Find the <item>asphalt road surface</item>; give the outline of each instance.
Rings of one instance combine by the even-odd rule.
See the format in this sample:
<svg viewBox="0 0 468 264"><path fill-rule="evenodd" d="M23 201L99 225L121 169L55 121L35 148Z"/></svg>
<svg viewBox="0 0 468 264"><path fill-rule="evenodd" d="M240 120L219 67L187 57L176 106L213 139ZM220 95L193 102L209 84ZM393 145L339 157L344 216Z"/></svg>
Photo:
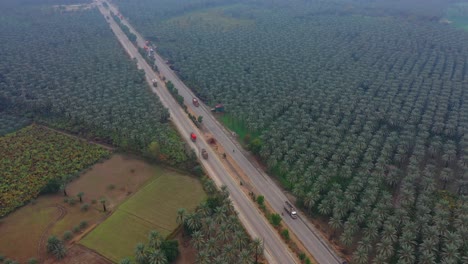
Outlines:
<svg viewBox="0 0 468 264"><path fill-rule="evenodd" d="M239 217L252 237L259 237L264 240L265 248L265 255L269 263L296 263L294 258L286 245L252 202L241 190L238 182L231 176L217 156L202 137L198 138L196 144L192 143L189 138L190 132L196 132L197 129L181 108L175 101L166 89L161 87L161 81L131 43L115 22L111 18L108 22L125 49L131 56L137 59L138 67L146 72L146 79L151 84L151 79L159 79L159 87L151 89L160 97L162 102L169 110L172 120L185 140L199 153L203 147L209 152L209 159L205 160L200 157L202 163L218 186L225 184L230 192L233 203L239 213ZM183 97L186 104L198 116L203 116L203 126L215 137L217 144L221 145L231 157L249 178L259 194L263 195L276 212L280 213L284 211L284 204L287 199L284 193L270 178L266 173L252 163L230 133L213 117L209 108L201 102L199 107L192 107L192 99L194 95L190 90L166 64L164 60L155 52L156 63L160 72L166 79L171 81ZM294 233L318 263L342 263L342 260L328 243L302 213L298 212L300 217L293 219L286 214L283 218L283 222L287 225L290 231ZM137 44L141 47L145 46L145 39L125 20L121 21L128 26L133 33L137 35ZM109 10L98 5L102 14L110 17ZM119 13L115 6L108 3L113 13Z"/></svg>

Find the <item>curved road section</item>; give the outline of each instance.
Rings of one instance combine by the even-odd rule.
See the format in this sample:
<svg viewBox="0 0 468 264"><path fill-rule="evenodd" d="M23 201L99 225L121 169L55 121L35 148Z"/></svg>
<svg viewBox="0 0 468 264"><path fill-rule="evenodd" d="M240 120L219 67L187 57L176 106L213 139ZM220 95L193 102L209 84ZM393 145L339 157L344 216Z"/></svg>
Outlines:
<svg viewBox="0 0 468 264"><path fill-rule="evenodd" d="M218 186L223 184L227 186L234 204L239 213L239 217L252 237L261 237L264 241L266 258L271 263L287 264L297 262L288 248L275 231L265 219L250 199L243 193L238 184L225 168L217 156L201 136L196 144L190 141L189 136L191 131L197 131L197 129L166 89L151 89L159 96L162 102L169 110L172 120L184 138L199 154L202 147L208 151L210 157L208 160L200 159L205 168ZM241 148L231 136L231 135L212 115L209 108L201 102L199 107L192 107L191 110L198 116L203 116L203 125L216 139L218 143L226 150L234 150L231 156L243 173L249 177L256 190L263 195L276 212L282 212L284 204L287 198L281 190L264 171L254 165L244 154ZM295 234L305 247L314 257L317 262L322 264L335 264L344 262L334 250L302 213L298 212L299 216L296 220L285 215L283 222L288 226L289 230ZM147 82L151 85L151 79L158 79L161 87L163 83L137 51L136 49L113 20L109 19L108 21L112 29L130 56L137 59L138 68L145 70ZM166 64L164 60L155 52L156 63L160 72L166 79L171 81L178 90L180 95L184 97L184 101L190 104L194 95L190 90ZM145 39L124 19L123 21L137 37L137 46L145 47ZM104 16L109 15L109 10L97 5ZM113 5L107 2L112 12L119 13L118 9Z"/></svg>

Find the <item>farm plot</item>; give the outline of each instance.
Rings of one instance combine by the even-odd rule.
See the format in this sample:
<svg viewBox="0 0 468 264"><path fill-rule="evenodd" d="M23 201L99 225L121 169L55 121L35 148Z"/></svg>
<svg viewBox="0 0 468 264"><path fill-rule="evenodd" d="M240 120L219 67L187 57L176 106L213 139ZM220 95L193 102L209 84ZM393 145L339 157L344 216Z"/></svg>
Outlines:
<svg viewBox="0 0 468 264"><path fill-rule="evenodd" d="M169 171L164 171L160 176L149 183L132 197L120 206L115 213L84 238L81 243L108 258L114 261L118 261L125 257L133 255L133 249L137 243L146 241L147 235L150 230L156 230L165 237L175 230L177 226L176 219L178 208L185 208L188 210L194 210L197 205L204 199L205 195L201 185L198 180L184 175Z"/></svg>
<svg viewBox="0 0 468 264"><path fill-rule="evenodd" d="M0 223L0 254L24 264L30 258L42 259L46 257L45 252L45 243L49 235L53 234L61 238L65 231L72 230L85 220L88 225L72 235L75 241L88 232L106 216L102 211L102 205L97 201L103 197L106 201L107 209L111 210L143 185L149 179L159 174L162 169L131 157L120 155L113 155L110 159L95 165L89 170L67 185L68 201L72 198L75 200L74 204L64 202L65 198L62 193L50 195L43 195L29 205L24 206L5 216ZM102 259L94 261L86 261L96 255L91 252L84 254L79 253L89 249L81 247L77 249L73 249L61 263L101 263ZM77 194L83 191L82 203L79 203ZM21 248L11 241L21 241ZM85 204L89 206L87 211L82 209ZM72 257L74 262L70 261Z"/></svg>
<svg viewBox="0 0 468 264"><path fill-rule="evenodd" d="M5 215L27 202L36 197L48 182L53 179L59 180L64 177L76 174L101 159L109 155L108 151L98 146L94 145L51 131L39 126L33 125L19 131L0 138L0 173L0 217Z"/></svg>

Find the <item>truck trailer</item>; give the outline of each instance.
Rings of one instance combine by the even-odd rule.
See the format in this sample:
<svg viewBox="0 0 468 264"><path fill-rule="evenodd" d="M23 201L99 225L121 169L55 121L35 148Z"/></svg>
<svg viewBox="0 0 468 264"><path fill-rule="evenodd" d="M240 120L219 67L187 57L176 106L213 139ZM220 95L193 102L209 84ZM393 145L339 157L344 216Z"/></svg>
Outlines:
<svg viewBox="0 0 468 264"><path fill-rule="evenodd" d="M298 218L297 217L297 213L296 210L292 204L288 201L285 201L285 203L284 208L287 213L294 219Z"/></svg>

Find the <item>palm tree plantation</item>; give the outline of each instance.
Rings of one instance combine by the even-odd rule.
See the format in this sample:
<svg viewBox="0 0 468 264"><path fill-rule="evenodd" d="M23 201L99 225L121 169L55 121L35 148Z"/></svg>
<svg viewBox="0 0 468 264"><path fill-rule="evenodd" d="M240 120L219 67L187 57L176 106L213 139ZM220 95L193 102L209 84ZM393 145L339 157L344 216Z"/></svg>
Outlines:
<svg viewBox="0 0 468 264"><path fill-rule="evenodd" d="M282 222L291 213L276 212L272 202L256 191L235 155L248 157L271 177L301 211L296 223L311 221L345 263L437 264L468 264L468 0L92 0L1 0L0 5L0 263L83 263L160 263L267 263L271 252L264 253L273 241L264 241L239 208L252 205L258 222L269 224L249 197L262 197L261 204ZM224 126L235 147L244 147L249 153L227 149L207 124L212 116ZM292 233L294 245L301 248L290 258L299 263L311 263L302 241ZM192 120L187 124L179 121L177 111L166 101L175 99ZM184 102L184 91L177 76L189 87L192 104ZM217 171L219 166L233 184L230 191ZM176 76L163 76L158 63L166 65ZM115 21L131 47L126 47L113 25ZM194 111L207 108L208 116L193 115ZM239 191L248 202L239 203L234 197ZM144 37L145 48L138 47L139 33ZM285 222L287 239L294 229ZM164 97L166 87L172 96Z"/></svg>
<svg viewBox="0 0 468 264"><path fill-rule="evenodd" d="M423 1L399 1L393 6L386 1L288 1L149 1L116 0L120 10L149 39L155 41L159 51L178 74L206 104L213 105L222 101L228 113L220 119L245 139L244 143L261 158L268 168L298 199L299 204L312 216L326 219L333 236L356 263L464 263L468 261L467 223L468 165L468 109L466 89L468 85L468 33L445 22L445 12L454 1L433 1L432 5L424 6Z"/></svg>

